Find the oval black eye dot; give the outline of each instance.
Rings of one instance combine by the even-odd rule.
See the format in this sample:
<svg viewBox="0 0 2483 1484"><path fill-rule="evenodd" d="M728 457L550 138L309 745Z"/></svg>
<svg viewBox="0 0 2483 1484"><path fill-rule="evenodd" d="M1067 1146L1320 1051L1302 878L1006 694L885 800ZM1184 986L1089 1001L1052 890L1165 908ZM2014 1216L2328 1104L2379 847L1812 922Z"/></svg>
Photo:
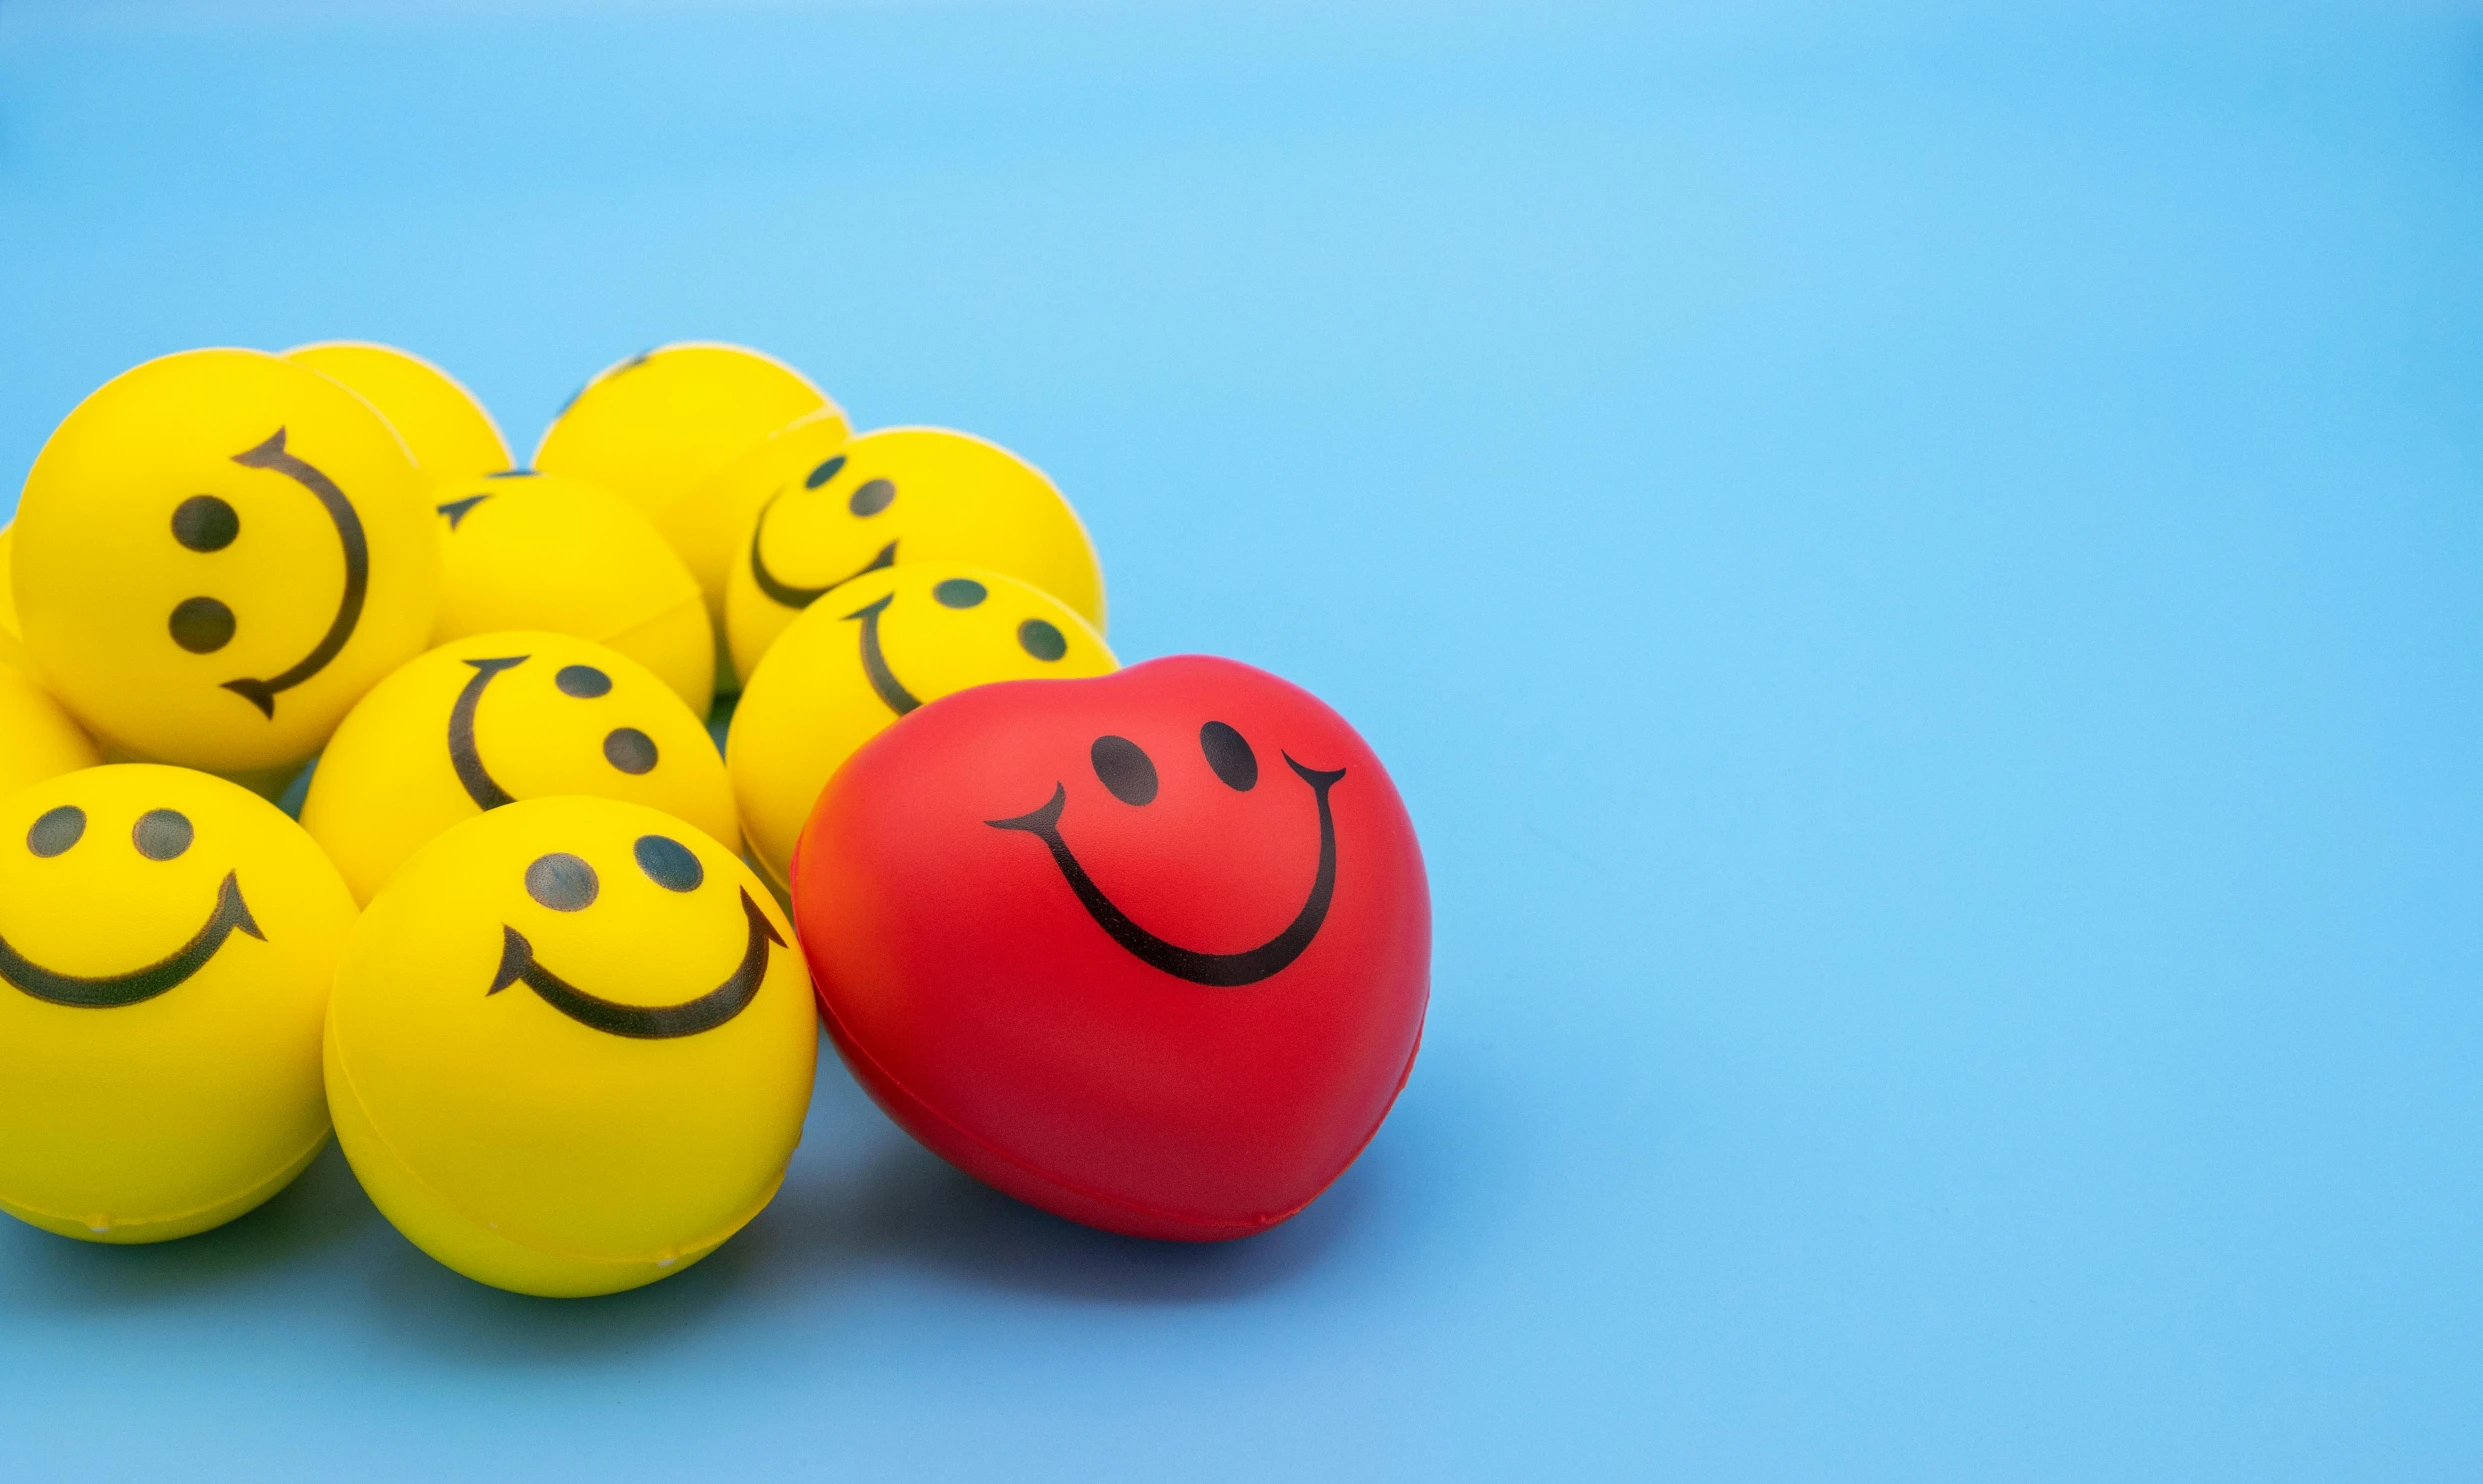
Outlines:
<svg viewBox="0 0 2483 1484"><path fill-rule="evenodd" d="M1158 793L1158 776L1151 759L1136 743L1116 735L1106 735L1096 739L1090 750L1092 766L1098 777L1115 797L1127 804L1141 806L1151 803Z"/></svg>
<svg viewBox="0 0 2483 1484"><path fill-rule="evenodd" d="M1210 721L1201 726L1200 745L1211 768L1223 783L1238 791L1248 791L1256 785L1259 772L1255 754L1246 739L1234 727L1220 721Z"/></svg>
<svg viewBox="0 0 2483 1484"><path fill-rule="evenodd" d="M813 468L803 481L806 489L814 490L834 477L845 466L846 456L839 454L830 457Z"/></svg>
<svg viewBox="0 0 2483 1484"><path fill-rule="evenodd" d="M865 482L856 489L849 499L849 510L857 517L873 516L885 510L897 495L896 485L884 478L875 478Z"/></svg>
<svg viewBox="0 0 2483 1484"><path fill-rule="evenodd" d="M573 664L558 670L555 679L556 687L566 695L579 698L598 698L610 692L612 686L609 676L598 668L581 664Z"/></svg>
<svg viewBox="0 0 2483 1484"><path fill-rule="evenodd" d="M552 853L538 858L526 868L524 879L527 892L538 903L553 910L568 912L580 911L593 903L599 891L599 882L593 868L579 856L567 853Z"/></svg>
<svg viewBox="0 0 2483 1484"><path fill-rule="evenodd" d="M231 609L216 599L201 596L185 599L174 608L169 618L169 631L175 643L188 652L202 654L214 652L229 643L235 631L236 619Z"/></svg>
<svg viewBox="0 0 2483 1484"><path fill-rule="evenodd" d="M27 847L34 856L45 858L58 856L75 845L82 836L86 825L86 815L82 809L73 805L62 805L45 812L31 825L26 838Z"/></svg>
<svg viewBox="0 0 2483 1484"><path fill-rule="evenodd" d="M622 727L609 732L603 743L603 751L608 761L618 770L633 775L642 775L652 770L658 762L658 749L653 740L644 732L636 728Z"/></svg>
<svg viewBox="0 0 2483 1484"><path fill-rule="evenodd" d="M1057 627L1043 619L1029 619L1020 625L1017 636L1021 647L1034 658L1048 662L1058 661L1067 653L1067 643L1065 637Z"/></svg>
<svg viewBox="0 0 2483 1484"><path fill-rule="evenodd" d="M169 809L154 809L140 816L132 830L133 845L141 855L151 860L164 861L178 857L188 849L194 838L193 825L183 814Z"/></svg>
<svg viewBox="0 0 2483 1484"><path fill-rule="evenodd" d="M703 867L694 853L678 841L659 835L649 835L638 838L632 851L643 872L658 885L675 892L687 892L697 889L704 880Z"/></svg>
<svg viewBox="0 0 2483 1484"><path fill-rule="evenodd" d="M942 581L934 587L933 596L941 605L954 609L971 608L983 602L988 595L986 587L978 581L964 578L953 578Z"/></svg>
<svg viewBox="0 0 2483 1484"><path fill-rule="evenodd" d="M237 513L227 501L211 495L198 495L187 498L176 507L172 517L171 528L176 540L185 548L202 553L220 551L237 537L239 525Z"/></svg>

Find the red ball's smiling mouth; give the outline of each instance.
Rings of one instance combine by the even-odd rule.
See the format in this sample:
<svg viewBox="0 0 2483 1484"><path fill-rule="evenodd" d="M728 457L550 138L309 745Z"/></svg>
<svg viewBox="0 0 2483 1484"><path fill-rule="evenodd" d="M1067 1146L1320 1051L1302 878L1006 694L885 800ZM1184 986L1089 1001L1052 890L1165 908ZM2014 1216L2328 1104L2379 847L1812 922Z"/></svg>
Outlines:
<svg viewBox="0 0 2483 1484"><path fill-rule="evenodd" d="M1254 948L1231 954L1203 953L1176 945L1141 927L1107 897L1085 870L1059 832L1059 821L1066 804L1065 784L1057 783L1052 798L1038 809L1014 818L985 821L992 828L1028 832L1042 841L1088 915L1127 951L1154 968L1196 984L1230 988L1260 982L1284 970L1306 950L1321 928L1333 897L1337 864L1336 832L1329 794L1346 770L1316 770L1285 755L1287 766L1313 790L1317 803L1320 831L1319 867L1308 897L1293 921L1273 938Z"/></svg>

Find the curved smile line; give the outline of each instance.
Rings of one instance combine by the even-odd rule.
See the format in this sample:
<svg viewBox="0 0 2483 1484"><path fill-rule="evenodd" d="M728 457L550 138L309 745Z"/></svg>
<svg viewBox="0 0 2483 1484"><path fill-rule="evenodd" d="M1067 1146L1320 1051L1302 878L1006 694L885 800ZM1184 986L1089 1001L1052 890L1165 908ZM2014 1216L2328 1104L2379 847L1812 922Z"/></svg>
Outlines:
<svg viewBox="0 0 2483 1484"><path fill-rule="evenodd" d="M762 543L769 513L782 494L781 490L763 505L755 524L750 546L749 563L754 581L767 597L786 608L803 609L834 588L871 572L895 565L897 542L892 539L874 557L847 577L819 587L797 587L783 582L767 566L762 554Z"/></svg>
<svg viewBox="0 0 2483 1484"><path fill-rule="evenodd" d="M744 888L739 895L748 925L745 953L732 974L717 988L685 1002L664 1006L638 1006L608 1000L575 987L543 967L536 959L528 939L504 923L504 954L486 996L522 981L555 1010L592 1029L633 1039L668 1039L701 1033L727 1024L752 1002L769 968L770 943L782 947L784 942Z"/></svg>
<svg viewBox="0 0 2483 1484"><path fill-rule="evenodd" d="M214 913L183 947L159 961L124 974L92 977L63 974L37 965L0 938L0 977L31 997L65 1007L102 1009L133 1005L168 992L193 976L214 957L234 930L264 942L265 936L250 913L237 882L237 873L228 872L221 884Z"/></svg>
<svg viewBox="0 0 2483 1484"><path fill-rule="evenodd" d="M350 639L364 606L369 578L369 554L365 533L354 507L322 471L285 451L286 430L281 427L263 443L231 458L238 465L281 473L304 486L321 504L337 531L344 557L345 583L339 607L321 641L296 664L272 678L235 678L222 686L246 698L272 721L277 693L298 686L329 664Z"/></svg>
<svg viewBox="0 0 2483 1484"><path fill-rule="evenodd" d="M885 704L900 717L923 705L894 675L888 665L879 639L878 624L880 615L893 601L893 592L844 617L849 621L859 620L861 624L860 650L863 667L875 691Z"/></svg>
<svg viewBox="0 0 2483 1484"><path fill-rule="evenodd" d="M1286 754L1285 762L1316 794L1320 831L1320 850L1315 880L1300 913L1278 935L1255 948L1232 954L1201 953L1169 942L1135 923L1100 890L1059 833L1058 822L1065 805L1065 785L1057 783L1051 800L1033 812L1013 818L985 821L992 828L1023 831L1042 839L1067 882L1091 918L1125 949L1151 966L1189 982L1218 987L1236 987L1259 982L1284 970L1308 947L1321 928L1333 897L1337 858L1336 835L1329 793L1346 771L1309 769Z"/></svg>
<svg viewBox="0 0 2483 1484"><path fill-rule="evenodd" d="M465 683L452 707L447 728L447 746L450 762L462 787L477 806L486 811L516 802L489 774L480 757L474 734L476 715L483 692L496 675L525 662L531 656L508 657L465 660L477 673Z"/></svg>

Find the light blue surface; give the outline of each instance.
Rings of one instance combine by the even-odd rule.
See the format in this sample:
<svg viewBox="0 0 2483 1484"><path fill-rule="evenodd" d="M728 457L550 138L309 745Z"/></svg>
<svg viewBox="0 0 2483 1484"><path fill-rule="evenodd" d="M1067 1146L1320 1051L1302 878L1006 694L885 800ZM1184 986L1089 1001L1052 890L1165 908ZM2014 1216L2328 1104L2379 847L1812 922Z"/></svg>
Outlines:
<svg viewBox="0 0 2483 1484"><path fill-rule="evenodd" d="M1361 725L1397 774L1428 848L1439 929L1430 1039L1394 1119L1335 1193L1286 1230L1225 1249L1165 1249L1088 1233L987 1195L909 1145L831 1069L783 1199L716 1259L648 1292L569 1307L492 1294L430 1265L377 1219L333 1154L261 1214L167 1250L119 1251L0 1231L0 1455L10 1476L967 1478L2459 1479L2483 1472L2483 830L2483 500L2483 24L2469 6L1614 9L1055 6L381 12L7 4L0 8L0 480L12 487L56 418L113 371L181 346L363 336L408 344L465 376L521 445L590 370L669 337L747 340L805 366L866 424L934 420L997 436L1053 470L1099 538L1122 653L1229 652L1308 683Z"/></svg>

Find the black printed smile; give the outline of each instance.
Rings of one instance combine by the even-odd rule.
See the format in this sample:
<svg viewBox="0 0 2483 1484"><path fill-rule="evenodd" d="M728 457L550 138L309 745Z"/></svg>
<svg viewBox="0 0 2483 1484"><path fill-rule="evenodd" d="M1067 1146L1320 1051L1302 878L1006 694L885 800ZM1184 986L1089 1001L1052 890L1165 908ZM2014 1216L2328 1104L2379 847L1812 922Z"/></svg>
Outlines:
<svg viewBox="0 0 2483 1484"><path fill-rule="evenodd" d="M895 594L891 593L844 617L849 621L858 620L861 624L860 650L863 667L876 693L889 708L899 716L906 715L923 704L895 676L887 664L879 636L878 624L880 616L894 600Z"/></svg>
<svg viewBox="0 0 2483 1484"><path fill-rule="evenodd" d="M732 974L717 988L688 1001L666 1006L638 1006L608 1000L576 987L540 965L529 942L519 931L504 924L504 952L487 995L494 995L521 980L545 1002L578 1023L609 1034L636 1039L668 1039L703 1033L728 1023L751 1003L768 973L770 946L785 944L745 888L739 898L748 923L745 953Z"/></svg>
<svg viewBox="0 0 2483 1484"><path fill-rule="evenodd" d="M320 470L286 451L286 430L281 427L263 443L231 458L238 465L280 473L302 485L318 500L336 529L345 561L345 582L340 604L323 638L300 661L277 675L265 678L239 678L222 683L223 687L246 698L272 721L277 694L302 684L330 663L351 638L365 603L369 574L369 555L366 537L357 512L336 485Z"/></svg>
<svg viewBox="0 0 2483 1484"><path fill-rule="evenodd" d="M188 980L213 959L233 931L264 941L265 936L250 913L237 882L237 873L228 872L221 883L214 912L185 945L163 959L124 974L105 976L81 976L59 973L36 964L0 938L0 977L27 995L53 1004L76 1008L115 1008L137 1004L164 994Z"/></svg>
<svg viewBox="0 0 2483 1484"><path fill-rule="evenodd" d="M477 714L485 690L497 675L527 662L529 655L464 660L476 672L461 689L450 711L446 736L447 754L458 782L478 808L488 811L516 801L490 774L481 757L475 735ZM650 772L659 762L659 749L653 739L636 727L619 727L606 734L602 750L606 761L621 772L638 776ZM553 683L564 695L595 700L611 691L611 677L590 665L574 664L561 668Z"/></svg>
<svg viewBox="0 0 2483 1484"><path fill-rule="evenodd" d="M785 583L768 568L762 553L762 544L769 514L781 492L763 505L755 523L749 551L749 564L754 581L767 597L786 608L803 609L834 588L872 572L895 565L898 543L892 540L865 564L844 578L818 587L799 587Z"/></svg>
<svg viewBox="0 0 2483 1484"><path fill-rule="evenodd" d="M1065 879L1090 917L1125 949L1152 967L1190 982L1217 987L1237 987L1262 981L1282 971L1304 952L1320 930L1332 900L1337 868L1336 834L1329 792L1346 775L1343 769L1326 771L1308 768L1286 754L1285 762L1315 793L1319 817L1320 845L1317 872L1308 897L1293 921L1272 939L1254 948L1231 954L1202 953L1171 943L1140 926L1108 898L1087 873L1058 830L1066 800L1065 785L1057 783L1050 801L1026 815L985 822L993 828L1024 831L1042 840ZM1154 796L1151 768L1146 797Z"/></svg>

